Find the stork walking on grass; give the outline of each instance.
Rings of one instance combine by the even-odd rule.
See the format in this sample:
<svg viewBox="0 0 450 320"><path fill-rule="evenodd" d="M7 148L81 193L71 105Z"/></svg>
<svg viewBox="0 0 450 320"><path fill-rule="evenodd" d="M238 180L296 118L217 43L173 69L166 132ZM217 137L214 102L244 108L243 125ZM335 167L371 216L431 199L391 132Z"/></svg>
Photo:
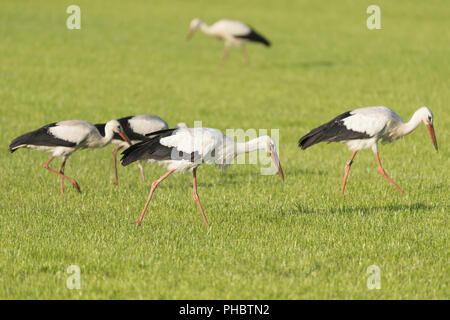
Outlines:
<svg viewBox="0 0 450 320"><path fill-rule="evenodd" d="M158 116L150 115L137 115L135 116L130 116L117 119L126 135L128 136L131 141L131 145L147 139L145 136L150 133L168 128L168 123ZM123 140L119 134L115 133L111 142L112 144L118 146L112 150L113 157L115 181L113 182L116 186L118 183L118 178L116 154L122 149L131 146L128 142ZM138 166L143 183L145 181L145 177L142 162L138 161ZM105 135L105 124L96 124L95 126L104 137ZM176 125L178 127L187 127L186 123L183 122Z"/></svg>
<svg viewBox="0 0 450 320"><path fill-rule="evenodd" d="M153 194L159 183L165 179L175 171L193 171L193 196L202 215L205 224L209 226L207 219L198 197L197 188L197 169L202 163L215 164L224 170L233 160L237 155L263 149L269 153L282 179L284 180L284 176L273 139L268 136L262 136L244 143L239 143L226 136L219 130L208 128L181 128L164 130L154 133L149 140L133 145L124 151L121 161L122 165L126 166L138 160L146 160L160 164L167 168L168 172L152 183L148 197L137 224L140 226Z"/></svg>
<svg viewBox="0 0 450 320"><path fill-rule="evenodd" d="M358 151L362 149L371 148L375 155L378 167L378 172L383 176L402 194L405 194L398 186L385 172L380 161L377 144L380 139L383 144L392 142L407 135L417 128L420 123L424 123L427 127L435 149L438 151L438 146L433 125L433 114L426 106L422 107L417 110L409 121L405 123L395 112L388 108L381 106L377 107L371 107L361 108L341 114L327 123L322 125L308 133L299 140L299 145L303 150L320 142L338 142L345 143L353 152L345 168L344 178L341 189L343 195L348 175L355 156Z"/></svg>
<svg viewBox="0 0 450 320"><path fill-rule="evenodd" d="M117 120L112 120L106 123L104 130L105 134L102 136L96 127L92 124L86 121L78 120L69 120L52 123L30 132L23 134L12 141L9 147L10 151L13 152L20 148L28 148L30 149L51 152L52 156L44 163L44 168L60 177L60 188L62 194L64 194L64 179L70 181L75 189L79 192L81 192L80 188L77 182L64 174L65 165L68 158L72 153L79 149L90 148L100 148L110 143L116 133L125 141L131 142L128 137L124 132L120 124ZM62 164L59 171L49 167L52 160L58 156L62 156Z"/></svg>
<svg viewBox="0 0 450 320"><path fill-rule="evenodd" d="M261 43L270 48L270 42L245 23L239 21L224 19L218 21L209 27L204 21L198 18L196 18L191 21L187 39L191 38L197 29L199 29L206 34L219 40L223 40L225 43L225 50L222 58L220 62L221 66L228 56L230 50L233 46L241 48L242 54L247 64L249 64L249 58L244 45L249 42L254 42Z"/></svg>

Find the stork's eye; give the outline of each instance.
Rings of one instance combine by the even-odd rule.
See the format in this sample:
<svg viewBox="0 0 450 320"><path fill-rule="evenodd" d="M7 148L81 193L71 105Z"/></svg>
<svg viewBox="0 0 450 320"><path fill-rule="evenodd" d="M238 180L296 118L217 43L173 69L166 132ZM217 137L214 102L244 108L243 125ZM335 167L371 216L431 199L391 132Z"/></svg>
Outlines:
<svg viewBox="0 0 450 320"><path fill-rule="evenodd" d="M431 122L432 120L431 116L428 116L428 121Z"/></svg>

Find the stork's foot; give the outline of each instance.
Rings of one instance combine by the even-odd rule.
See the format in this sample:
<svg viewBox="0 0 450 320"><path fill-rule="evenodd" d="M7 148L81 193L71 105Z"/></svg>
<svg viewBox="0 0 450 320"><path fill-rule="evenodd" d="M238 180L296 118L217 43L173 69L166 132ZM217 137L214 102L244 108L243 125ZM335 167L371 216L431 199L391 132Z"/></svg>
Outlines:
<svg viewBox="0 0 450 320"><path fill-rule="evenodd" d="M381 162L377 151L375 150L374 152L377 160L378 168L378 172L390 182L402 195L406 194L398 186L385 172L381 164Z"/></svg>
<svg viewBox="0 0 450 320"><path fill-rule="evenodd" d="M134 225L135 224L139 227L140 227L142 223L142 219L140 219L136 221L135 221Z"/></svg>
<svg viewBox="0 0 450 320"><path fill-rule="evenodd" d="M75 189L80 193L81 193L81 190L77 182L73 182L72 184Z"/></svg>
<svg viewBox="0 0 450 320"><path fill-rule="evenodd" d="M388 176L382 168L379 168L378 172L390 182L403 196L405 194L403 190Z"/></svg>

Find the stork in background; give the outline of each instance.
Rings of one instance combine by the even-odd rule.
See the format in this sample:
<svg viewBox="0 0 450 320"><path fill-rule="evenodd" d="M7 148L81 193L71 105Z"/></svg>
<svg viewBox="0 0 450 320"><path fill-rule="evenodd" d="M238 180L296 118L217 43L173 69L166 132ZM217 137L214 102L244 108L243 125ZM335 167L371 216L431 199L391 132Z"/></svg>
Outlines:
<svg viewBox="0 0 450 320"><path fill-rule="evenodd" d="M137 115L133 116L130 116L117 119L125 133L131 141L131 145L147 139L145 136L150 133L168 128L168 123L158 116L150 115ZM115 133L111 142L113 144L118 146L112 150L113 155L114 171L115 179L113 184L118 185L118 178L116 154L120 149L131 146L128 142L123 140L119 134ZM138 166L143 183L145 181L145 177L142 162L138 161ZM105 135L105 124L95 124L96 127L103 136ZM187 127L186 123L182 122L176 125L178 127Z"/></svg>
<svg viewBox="0 0 450 320"><path fill-rule="evenodd" d="M249 64L249 58L244 46L248 42L254 42L261 43L270 48L270 42L264 37L258 33L248 25L242 22L233 20L225 19L220 20L209 27L203 20L196 18L191 21L189 32L187 37L188 41L193 35L197 29L199 29L206 34L212 37L225 42L225 50L219 65L222 65L228 56L231 46L240 47L243 57L247 64Z"/></svg>
<svg viewBox="0 0 450 320"><path fill-rule="evenodd" d="M438 151L438 146L433 125L433 115L430 109L424 106L417 110L409 121L405 123L395 112L388 108L381 106L376 107L369 107L356 109L342 114L333 119L329 122L314 129L304 136L299 141L299 145L302 149L306 149L311 146L320 142L338 142L345 143L353 152L346 166L343 183L341 189L343 195L348 175L355 156L358 151L362 149L371 148L375 155L378 167L378 172L383 176L402 194L405 194L398 186L385 172L382 166L378 153L378 139L384 144L392 142L407 135L416 129L420 123L424 123L427 127L435 149Z"/></svg>
<svg viewBox="0 0 450 320"><path fill-rule="evenodd" d="M270 154L280 176L284 181L284 176L273 139L268 136L262 136L244 143L239 143L226 136L219 130L208 128L181 128L164 130L152 134L152 137L148 140L134 145L122 152L123 156L121 160L122 165L126 166L138 160L147 160L150 162L155 162L166 167L168 172L152 183L148 197L137 224L141 225L143 219L153 194L159 183L165 179L175 171L183 172L188 170L193 172L193 196L202 215L205 224L209 226L207 219L198 197L197 188L197 181L196 177L197 169L202 163L214 164L223 169L232 163L234 159L237 155L258 150L265 150Z"/></svg>
<svg viewBox="0 0 450 320"><path fill-rule="evenodd" d="M117 120L112 120L106 123L104 130L105 133L103 137L96 127L92 124L86 121L78 120L69 120L49 124L38 129L24 134L13 140L9 147L11 153L20 148L28 148L33 150L37 150L51 152L52 156L44 163L44 168L60 177L60 183L61 193L64 194L64 179L70 181L75 189L79 192L81 192L80 188L77 182L64 174L65 165L68 158L72 153L79 149L90 148L100 148L110 143L116 133L125 141L131 142L126 134ZM58 156L62 156L62 164L59 172L49 166L52 160Z"/></svg>

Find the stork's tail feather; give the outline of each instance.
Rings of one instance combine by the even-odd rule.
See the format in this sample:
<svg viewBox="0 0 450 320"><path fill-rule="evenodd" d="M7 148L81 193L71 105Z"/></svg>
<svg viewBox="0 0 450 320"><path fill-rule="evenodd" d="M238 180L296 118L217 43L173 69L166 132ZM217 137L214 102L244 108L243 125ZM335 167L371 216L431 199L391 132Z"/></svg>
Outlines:
<svg viewBox="0 0 450 320"><path fill-rule="evenodd" d="M354 131L346 127L343 120L351 116L352 116L352 112L348 111L336 117L329 122L322 125L312 130L304 136L299 140L299 147L305 149L315 144L326 141L329 142L333 142L349 140L360 139L366 139L372 137L364 132Z"/></svg>
<svg viewBox="0 0 450 320"><path fill-rule="evenodd" d="M152 139L151 139L141 142L140 142L131 146L122 152L123 157L122 157L120 161L123 166L126 166L136 161L143 159L146 153L149 146L152 142Z"/></svg>
<svg viewBox="0 0 450 320"><path fill-rule="evenodd" d="M24 134L16 138L10 143L9 147L9 151L12 153L14 152L18 149L27 145L29 141L31 136L31 132Z"/></svg>
<svg viewBox="0 0 450 320"><path fill-rule="evenodd" d="M165 129L149 134L150 138L138 143L131 146L121 153L123 156L120 161L124 167L136 161L140 160L155 159L157 160L170 159L171 149L167 147L160 144L160 139L167 136L169 136L177 129Z"/></svg>
<svg viewBox="0 0 450 320"><path fill-rule="evenodd" d="M300 139L298 143L299 147L304 150L313 145L324 141L327 141L328 138L324 131L322 127L317 127L319 128L314 129Z"/></svg>
<svg viewBox="0 0 450 320"><path fill-rule="evenodd" d="M252 29L249 34L242 35L238 35L235 37L251 40L249 41L257 42L261 43L268 47L272 46L271 45L271 43L263 36Z"/></svg>
<svg viewBox="0 0 450 320"><path fill-rule="evenodd" d="M268 40L263 36L259 34L257 34L258 38L258 40L257 41L263 44L268 47L272 46L271 45L270 41Z"/></svg>

